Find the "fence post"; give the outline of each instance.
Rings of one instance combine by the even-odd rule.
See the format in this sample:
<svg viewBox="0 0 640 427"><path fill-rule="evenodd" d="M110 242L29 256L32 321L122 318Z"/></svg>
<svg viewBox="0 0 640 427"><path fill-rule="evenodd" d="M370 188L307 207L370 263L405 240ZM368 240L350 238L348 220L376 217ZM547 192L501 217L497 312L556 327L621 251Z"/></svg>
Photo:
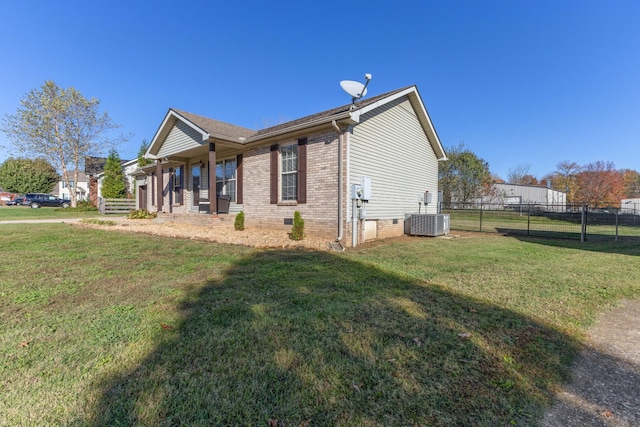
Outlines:
<svg viewBox="0 0 640 427"><path fill-rule="evenodd" d="M530 234L530 227L531 209L531 204L529 204L528 206L528 210L527 227L527 236L531 235Z"/></svg>
<svg viewBox="0 0 640 427"><path fill-rule="evenodd" d="M583 205L581 211L581 242L585 242L586 241L587 221L587 209L588 209L587 205Z"/></svg>
<svg viewBox="0 0 640 427"><path fill-rule="evenodd" d="M482 231L482 227L483 211L483 205L481 201L480 204L480 218L479 227L479 231Z"/></svg>
<svg viewBox="0 0 640 427"><path fill-rule="evenodd" d="M619 209L616 209L615 216L615 240L617 243L618 239L618 235L619 219Z"/></svg>

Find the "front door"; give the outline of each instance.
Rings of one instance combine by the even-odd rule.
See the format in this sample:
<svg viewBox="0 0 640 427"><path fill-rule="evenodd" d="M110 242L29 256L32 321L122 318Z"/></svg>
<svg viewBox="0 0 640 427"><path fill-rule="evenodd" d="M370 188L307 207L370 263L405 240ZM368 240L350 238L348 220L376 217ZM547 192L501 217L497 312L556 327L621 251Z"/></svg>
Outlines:
<svg viewBox="0 0 640 427"><path fill-rule="evenodd" d="M147 210L147 186L145 185L141 185L137 188L139 189L138 195L139 205L139 209L143 210Z"/></svg>
<svg viewBox="0 0 640 427"><path fill-rule="evenodd" d="M193 194L192 201L192 206L199 207L200 199L200 188L201 170L200 166L192 166L192 190Z"/></svg>

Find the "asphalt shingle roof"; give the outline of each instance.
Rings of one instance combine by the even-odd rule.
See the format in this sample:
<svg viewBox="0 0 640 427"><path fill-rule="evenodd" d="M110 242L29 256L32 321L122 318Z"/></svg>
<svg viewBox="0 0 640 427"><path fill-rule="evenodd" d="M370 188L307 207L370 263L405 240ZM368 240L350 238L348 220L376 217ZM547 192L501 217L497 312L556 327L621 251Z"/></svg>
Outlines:
<svg viewBox="0 0 640 427"><path fill-rule="evenodd" d="M177 109L173 109L174 111L210 134L221 135L232 138L247 138L256 133L254 130L212 119Z"/></svg>
<svg viewBox="0 0 640 427"><path fill-rule="evenodd" d="M334 116L347 112L351 109L352 104L347 104L342 106L331 109L310 115L291 121L256 131L191 113L173 108L171 109L214 137L214 135L224 136L233 139L238 139L242 138L245 142L258 141L264 136L275 132L286 131L286 129L295 127L320 120L324 118L329 119ZM355 103L356 109L363 108L380 100L412 87L411 85L369 98L363 99Z"/></svg>

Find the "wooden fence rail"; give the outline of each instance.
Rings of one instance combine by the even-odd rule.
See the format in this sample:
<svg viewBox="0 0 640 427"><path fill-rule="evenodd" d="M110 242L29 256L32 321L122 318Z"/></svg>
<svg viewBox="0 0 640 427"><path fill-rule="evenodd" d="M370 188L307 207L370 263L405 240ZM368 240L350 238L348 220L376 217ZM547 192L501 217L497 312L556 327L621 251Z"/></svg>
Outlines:
<svg viewBox="0 0 640 427"><path fill-rule="evenodd" d="M99 202L99 212L102 214L128 214L132 210L136 209L136 199L121 199L105 198L101 198Z"/></svg>

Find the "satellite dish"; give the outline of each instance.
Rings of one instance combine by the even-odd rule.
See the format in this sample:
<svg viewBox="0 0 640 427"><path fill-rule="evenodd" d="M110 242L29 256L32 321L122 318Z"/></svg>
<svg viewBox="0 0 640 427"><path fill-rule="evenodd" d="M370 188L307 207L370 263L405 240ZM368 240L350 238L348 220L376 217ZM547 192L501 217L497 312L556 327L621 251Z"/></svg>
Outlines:
<svg viewBox="0 0 640 427"><path fill-rule="evenodd" d="M352 105L351 109L355 109L355 102L359 99L366 95L367 91L367 86L372 78L371 74L365 74L365 78L366 82L365 84L355 81L349 80L344 80L340 82L340 84L343 90L352 97Z"/></svg>
<svg viewBox="0 0 640 427"><path fill-rule="evenodd" d="M340 82L340 84L343 90L353 97L353 98L358 99L366 95L367 91L365 85L359 82L350 80L344 80Z"/></svg>

